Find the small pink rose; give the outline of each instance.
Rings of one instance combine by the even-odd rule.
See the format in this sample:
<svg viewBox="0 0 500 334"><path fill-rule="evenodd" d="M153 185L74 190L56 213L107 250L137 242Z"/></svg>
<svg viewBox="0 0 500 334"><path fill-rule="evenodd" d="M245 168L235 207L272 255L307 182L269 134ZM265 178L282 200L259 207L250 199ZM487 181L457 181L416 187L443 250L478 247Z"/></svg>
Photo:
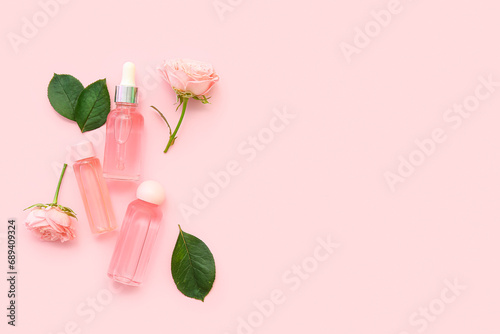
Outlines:
<svg viewBox="0 0 500 334"><path fill-rule="evenodd" d="M163 66L159 68L159 70L165 79L177 93L190 93L195 96L200 97L205 96L219 79L211 64L189 59L180 59L176 60L166 60Z"/></svg>
<svg viewBox="0 0 500 334"><path fill-rule="evenodd" d="M43 208L39 207L32 209L26 219L25 224L28 230L33 231L40 236L41 239L45 241L55 241L59 240L62 242L72 240L76 237L73 224L73 218L61 210L57 207L49 207L51 206Z"/></svg>
<svg viewBox="0 0 500 334"><path fill-rule="evenodd" d="M177 95L178 109L182 106L182 111L176 127L173 131L164 115L155 106L150 106L157 111L168 126L170 134L168 142L164 152L165 154L175 142L177 138L177 134L184 117L189 99L197 100L205 104L209 104L209 97L205 96L219 79L219 77L215 72L212 65L210 64L194 60L184 59L179 59L175 60L166 60L163 65L158 69L166 80L171 86Z"/></svg>

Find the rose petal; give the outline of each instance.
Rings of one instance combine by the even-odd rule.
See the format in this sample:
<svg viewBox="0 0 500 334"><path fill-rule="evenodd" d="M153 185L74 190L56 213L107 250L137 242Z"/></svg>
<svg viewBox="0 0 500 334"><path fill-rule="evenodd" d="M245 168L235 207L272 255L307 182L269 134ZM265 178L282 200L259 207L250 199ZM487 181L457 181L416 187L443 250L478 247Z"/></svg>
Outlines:
<svg viewBox="0 0 500 334"><path fill-rule="evenodd" d="M31 211L27 217L25 221L25 225L29 228L32 228L40 226L46 226L47 224L45 218L45 210L40 209L36 209L32 211Z"/></svg>
<svg viewBox="0 0 500 334"><path fill-rule="evenodd" d="M65 226L69 226L71 224L70 217L65 213L54 208L53 210L49 210L46 214L47 218L52 220L58 224L59 225Z"/></svg>
<svg viewBox="0 0 500 334"><path fill-rule="evenodd" d="M51 229L58 233L62 233L64 231L63 227L59 225L53 220L49 218L48 217L46 221Z"/></svg>
<svg viewBox="0 0 500 334"><path fill-rule="evenodd" d="M166 60L164 63L164 67L168 66L174 70L178 70L179 69L179 65L180 61L178 60Z"/></svg>
<svg viewBox="0 0 500 334"><path fill-rule="evenodd" d="M189 76L194 78L198 80L205 80L209 78L214 72L213 67L211 64L199 61L188 59L181 59L179 63L179 68L189 75Z"/></svg>
<svg viewBox="0 0 500 334"><path fill-rule="evenodd" d="M191 78L187 73L181 70L174 70L176 71L172 71L171 74L178 78L179 81L182 82L182 83L184 87L185 88L188 82L195 80L196 79Z"/></svg>
<svg viewBox="0 0 500 334"><path fill-rule="evenodd" d="M30 229L45 227L49 225L47 221L45 220L46 219L42 220L28 224L27 222L26 225L26 226Z"/></svg>
<svg viewBox="0 0 500 334"><path fill-rule="evenodd" d="M175 71L162 70L162 74L163 74L166 81L174 88L181 91L185 91L185 82L184 82L179 78L177 76L174 72Z"/></svg>
<svg viewBox="0 0 500 334"><path fill-rule="evenodd" d="M45 211L41 209L33 209L28 215L25 222L29 224L33 223L34 222L38 222L45 219Z"/></svg>
<svg viewBox="0 0 500 334"><path fill-rule="evenodd" d="M188 82L186 89L187 91L192 93L197 96L201 96L207 94L214 84L214 82L210 80L207 80L203 81L194 81Z"/></svg>

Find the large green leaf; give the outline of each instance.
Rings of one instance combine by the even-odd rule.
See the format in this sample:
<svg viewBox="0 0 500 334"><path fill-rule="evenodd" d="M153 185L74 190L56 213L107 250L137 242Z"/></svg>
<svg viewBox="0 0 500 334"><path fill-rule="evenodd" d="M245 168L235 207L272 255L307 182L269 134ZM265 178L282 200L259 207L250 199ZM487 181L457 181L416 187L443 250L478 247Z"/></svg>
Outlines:
<svg viewBox="0 0 500 334"><path fill-rule="evenodd" d="M82 132L90 131L98 128L105 124L108 115L110 111L110 98L105 79L103 79L95 82L86 87L81 93L78 99L75 110L75 119Z"/></svg>
<svg viewBox="0 0 500 334"><path fill-rule="evenodd" d="M84 87L80 81L71 75L63 74L62 75L54 74L48 86L48 98L53 108L62 116L71 120L75 120L74 113L78 98L80 94L84 89Z"/></svg>
<svg viewBox="0 0 500 334"><path fill-rule="evenodd" d="M204 242L196 237L183 231L179 225L179 235L172 255L171 266L171 270L174 281L177 287L182 293L188 297L194 298L203 301L212 288L215 278L216 271L214 259L212 253Z"/></svg>

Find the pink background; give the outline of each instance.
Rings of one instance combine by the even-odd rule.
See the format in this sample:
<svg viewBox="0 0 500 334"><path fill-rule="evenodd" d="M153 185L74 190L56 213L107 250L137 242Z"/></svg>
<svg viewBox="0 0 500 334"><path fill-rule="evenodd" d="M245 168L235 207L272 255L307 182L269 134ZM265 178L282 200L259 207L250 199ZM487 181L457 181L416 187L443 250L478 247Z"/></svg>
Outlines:
<svg viewBox="0 0 500 334"><path fill-rule="evenodd" d="M0 131L2 145L0 259L3 278L6 271L6 221L14 216L18 221L18 327L6 326L7 280L0 279L1 333L230 333L360 333L383 334L445 333L499 333L500 283L498 234L500 185L499 86L460 124L444 120L448 109L465 101L471 102L482 77L500 81L498 34L500 5L495 1L386 1L253 1L221 0L228 10L219 16L212 0L156 1L65 1L48 20L37 0L11 1L0 13L2 40L2 116ZM79 213L77 240L64 244L40 242L21 226L26 214L22 209L34 203L51 201L58 177L57 166L66 160L68 146L83 138L76 125L59 116L49 105L45 90L54 72L73 74L86 85L105 77L112 93L120 78L122 62L135 61L145 120L144 179L158 179L166 188L165 219L144 286L115 291L105 275L117 234L91 236L72 169L67 171L59 201ZM157 105L174 124L179 114L174 112L175 95L153 70L165 59L185 57L212 62L222 79L213 90L210 106L192 100L175 145L167 155L162 154L169 132L149 105ZM170 257L178 232L177 224L206 242L215 255L218 279L204 303L184 297L176 288L169 271ZM185 221L178 207L192 204L194 193L211 182L210 174L220 171L234 159L242 169L198 214ZM248 162L238 147L249 147L248 136L268 135L274 109L285 110L296 116ZM117 219L121 223L127 204L133 200L136 184L109 184ZM397 172L400 157L417 159L421 164L392 191L383 174ZM35 16L40 28L15 49L8 40ZM435 146L425 158L414 141L427 141L437 127L447 139ZM370 43L357 36L358 51L348 60L341 50L366 28L371 29ZM84 136L94 141L102 159L104 127ZM330 254L321 249L316 238L329 238L341 245ZM279 303L262 311L254 304L282 293ZM290 271L294 265L310 272L301 276ZM372 11L376 11L385 26L375 23ZM455 283L461 286L455 293L446 286Z"/></svg>

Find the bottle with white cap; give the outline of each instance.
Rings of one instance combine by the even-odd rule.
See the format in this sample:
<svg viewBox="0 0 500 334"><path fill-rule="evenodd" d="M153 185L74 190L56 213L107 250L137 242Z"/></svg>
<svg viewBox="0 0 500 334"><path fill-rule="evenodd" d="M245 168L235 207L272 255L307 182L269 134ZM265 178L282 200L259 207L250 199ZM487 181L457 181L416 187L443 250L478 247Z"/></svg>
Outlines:
<svg viewBox="0 0 500 334"><path fill-rule="evenodd" d="M103 177L101 164L99 160L95 155L94 147L90 141L83 141L72 146L72 153L75 157L73 167L81 195L85 208L88 220L92 233L97 234L105 233L114 230L117 226L107 186Z"/></svg>
<svg viewBox="0 0 500 334"><path fill-rule="evenodd" d="M130 203L127 209L121 228L108 271L108 276L117 282L128 285L135 286L142 284L160 226L162 215L162 211L160 205L165 201L165 195L164 190L161 184L155 181L146 181L141 183L137 189L136 195L137 199Z"/></svg>
<svg viewBox="0 0 500 334"><path fill-rule="evenodd" d="M141 142L144 123L143 117L137 109L138 103L138 89L135 85L135 66L132 62L127 62L123 65L122 80L120 85L115 87L115 98L116 108L108 114L106 125L106 138L104 158L104 178L120 180L139 180L141 171Z"/></svg>

